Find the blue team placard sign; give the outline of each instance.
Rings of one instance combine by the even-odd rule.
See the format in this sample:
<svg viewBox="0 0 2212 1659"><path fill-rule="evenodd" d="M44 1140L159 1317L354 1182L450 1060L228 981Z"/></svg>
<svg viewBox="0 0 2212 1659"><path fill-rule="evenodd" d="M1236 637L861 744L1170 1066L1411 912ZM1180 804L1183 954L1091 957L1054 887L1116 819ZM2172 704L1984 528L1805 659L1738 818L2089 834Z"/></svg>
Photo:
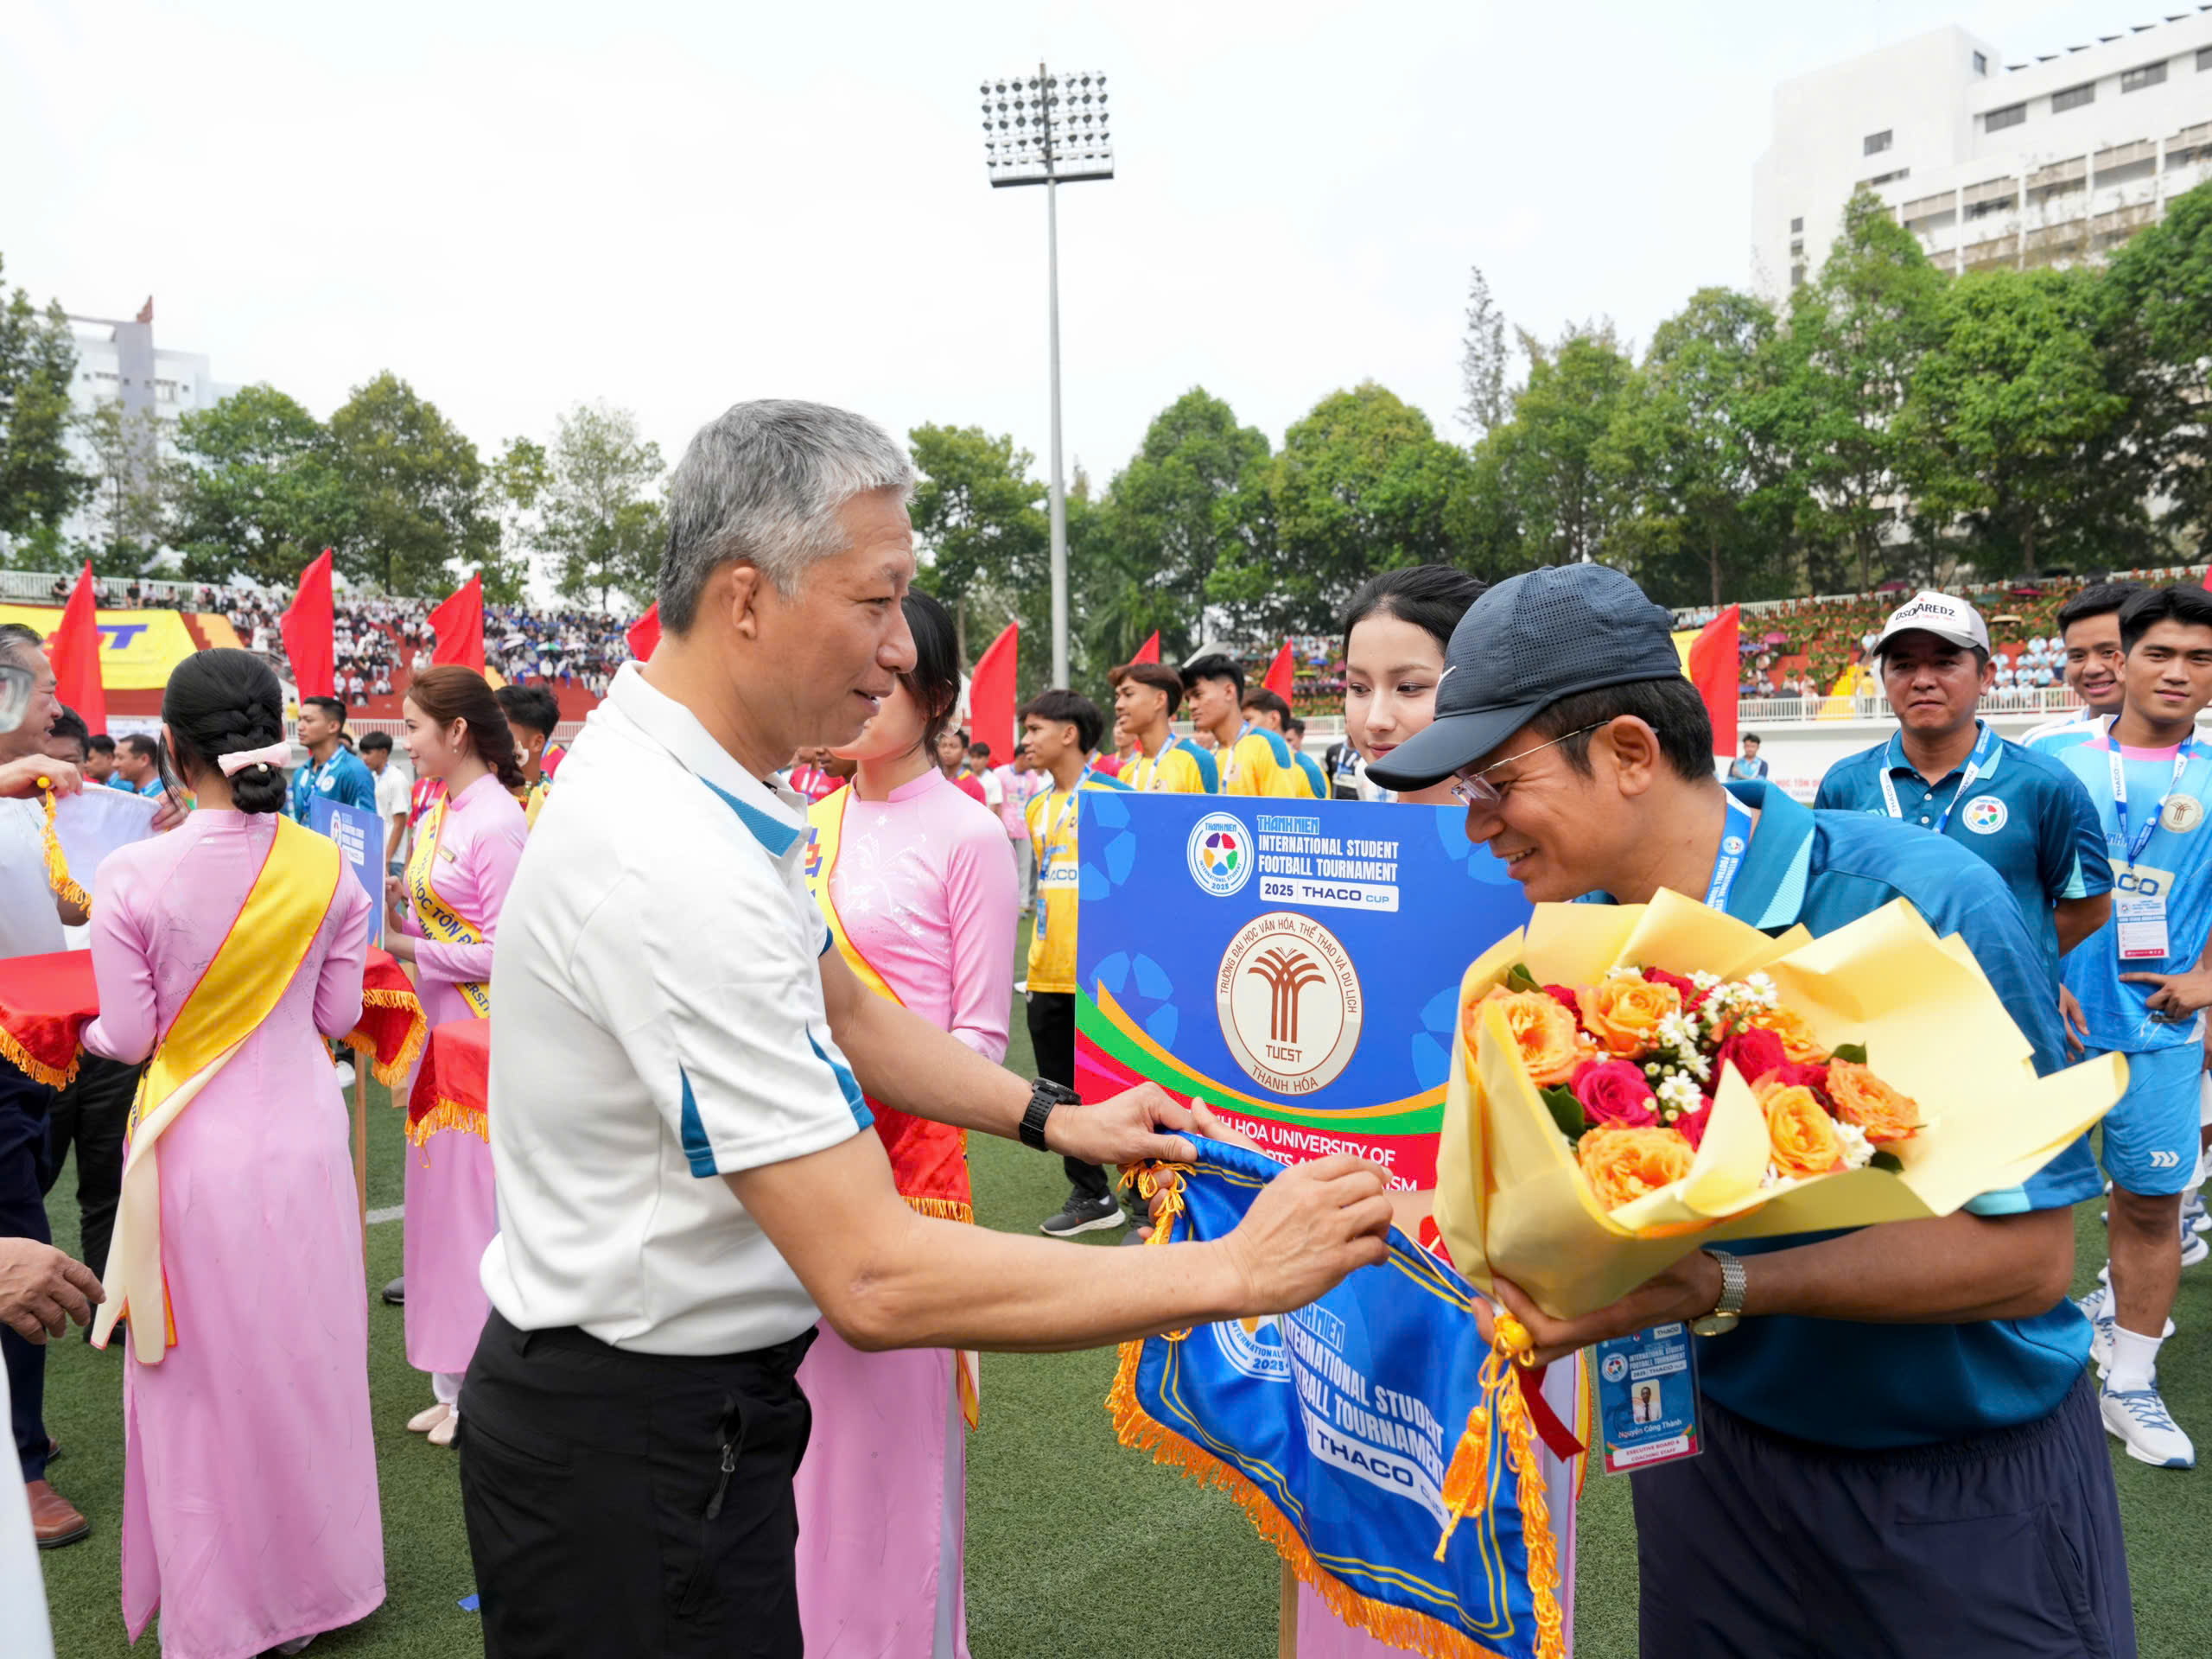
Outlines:
<svg viewBox="0 0 2212 1659"><path fill-rule="evenodd" d="M1458 985L1469 962L1529 919L1530 907L1501 862L1465 839L1464 810L1455 807L1083 791L1078 823L1077 1089L1096 1100L1147 1080L1224 1111L1271 1154L1287 1162L1351 1150L1384 1165L1402 1188L1430 1187L1457 1021Z"/></svg>
<svg viewBox="0 0 2212 1659"><path fill-rule="evenodd" d="M308 827L335 840L353 874L370 896L372 917L369 944L380 947L385 908L384 883L386 868L383 855L385 827L375 812L316 793L309 801Z"/></svg>

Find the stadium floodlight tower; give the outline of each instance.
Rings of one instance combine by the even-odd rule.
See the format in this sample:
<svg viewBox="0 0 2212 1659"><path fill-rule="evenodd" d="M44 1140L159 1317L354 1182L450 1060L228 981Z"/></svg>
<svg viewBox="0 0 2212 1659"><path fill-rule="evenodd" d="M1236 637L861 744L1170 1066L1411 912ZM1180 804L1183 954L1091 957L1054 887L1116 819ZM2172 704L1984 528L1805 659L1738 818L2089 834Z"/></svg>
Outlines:
<svg viewBox="0 0 2212 1659"><path fill-rule="evenodd" d="M987 168L993 188L1044 185L1047 200L1050 432L1049 505L1053 685L1065 686L1070 677L1065 512L1062 451L1057 241L1057 187L1059 182L1111 179L1115 171L1109 130L1107 81L1103 73L1052 74L1041 61L1034 75L987 81L982 86Z"/></svg>

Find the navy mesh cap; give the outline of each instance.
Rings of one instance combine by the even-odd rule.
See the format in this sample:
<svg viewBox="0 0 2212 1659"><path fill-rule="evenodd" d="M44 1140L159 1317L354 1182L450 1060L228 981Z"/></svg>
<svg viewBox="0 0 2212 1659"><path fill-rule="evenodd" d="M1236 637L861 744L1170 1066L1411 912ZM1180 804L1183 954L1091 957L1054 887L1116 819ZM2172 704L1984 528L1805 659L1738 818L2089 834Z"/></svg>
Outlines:
<svg viewBox="0 0 2212 1659"><path fill-rule="evenodd" d="M1370 776L1385 787L1407 791L1430 786L1486 753L1550 704L1580 692L1638 681L1684 678L1669 613L1651 602L1629 577L1604 565L1545 567L1508 579L1486 592L1457 624L1446 653L1446 669L1436 694L1436 715L1431 725L1368 768Z"/></svg>

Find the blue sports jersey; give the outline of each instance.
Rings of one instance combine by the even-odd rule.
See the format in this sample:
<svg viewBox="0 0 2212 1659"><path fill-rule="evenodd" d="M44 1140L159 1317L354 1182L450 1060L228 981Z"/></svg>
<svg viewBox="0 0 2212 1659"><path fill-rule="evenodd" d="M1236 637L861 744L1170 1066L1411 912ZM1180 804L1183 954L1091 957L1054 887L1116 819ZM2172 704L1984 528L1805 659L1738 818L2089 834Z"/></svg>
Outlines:
<svg viewBox="0 0 2212 1659"><path fill-rule="evenodd" d="M2019 906L2054 988L2058 982L2060 961L2054 904L2106 893L2113 887L2105 841L2092 800L2063 762L1997 736L1984 722L1975 756L1931 786L1906 758L1899 734L1838 763L1823 776L1814 803L1816 810L1853 810L1887 816L1892 793L1905 823L1934 830L1961 844L1998 872Z"/></svg>
<svg viewBox="0 0 2212 1659"><path fill-rule="evenodd" d="M2196 966L2212 928L2212 831L2205 828L2205 801L2212 796L2212 748L2192 738L2187 767L2176 783L2174 751L2120 750L2129 833L2124 841L2111 775L2113 746L2104 734L2094 733L2058 750L2056 758L2082 780L2098 814L2114 876L2116 906L2130 893L2152 893L2164 899L2168 952L2163 959L2121 959L2116 919L2069 953L2063 966L2063 982L2082 1005L2093 1046L2125 1052L2145 1052L2199 1041L2201 1021L2171 1022L2152 1018L2146 1003L2153 986L2121 982L2122 972L2180 973ZM2140 838L2154 813L2158 818L2139 856L2130 861L2128 842Z"/></svg>
<svg viewBox="0 0 2212 1659"><path fill-rule="evenodd" d="M1781 1433L1827 1446L1867 1450L1940 1444L2048 1417L2084 1372L2090 1327L2073 1305L2064 1299L2031 1319L1886 1325L1781 1315L1746 1319L1732 1332L1697 1341L1701 1387L1728 1410ZM2018 910L1994 871L1951 840L1865 812L1811 811L1764 780L1728 784L1727 788L1761 815L1725 906L1730 914L1773 934L1799 921L1820 937L1904 897L1940 936L1960 935L2032 1047L2039 1076L2062 1068L2064 1037L2049 983ZM2102 1184L2085 1135L2019 1186L1980 1196L1966 1206L1975 1214L2002 1215L2067 1207L2099 1193ZM1806 1244L1833 1234L1813 1234L1730 1243L1739 1255Z"/></svg>

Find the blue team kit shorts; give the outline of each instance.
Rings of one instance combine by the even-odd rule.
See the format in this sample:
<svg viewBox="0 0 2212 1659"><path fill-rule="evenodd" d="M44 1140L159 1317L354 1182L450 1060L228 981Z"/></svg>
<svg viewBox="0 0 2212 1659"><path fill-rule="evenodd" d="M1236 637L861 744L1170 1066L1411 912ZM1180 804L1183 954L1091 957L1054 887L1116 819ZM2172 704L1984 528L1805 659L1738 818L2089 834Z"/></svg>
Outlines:
<svg viewBox="0 0 2212 1659"><path fill-rule="evenodd" d="M2102 1121L2101 1144L2103 1167L2115 1185L2141 1197L2178 1195L2190 1185L2196 1166L2202 1117L2200 1079L2205 1062L2201 1044L2190 1042L2158 1050L2125 1054L2129 1073L2125 1094Z"/></svg>

